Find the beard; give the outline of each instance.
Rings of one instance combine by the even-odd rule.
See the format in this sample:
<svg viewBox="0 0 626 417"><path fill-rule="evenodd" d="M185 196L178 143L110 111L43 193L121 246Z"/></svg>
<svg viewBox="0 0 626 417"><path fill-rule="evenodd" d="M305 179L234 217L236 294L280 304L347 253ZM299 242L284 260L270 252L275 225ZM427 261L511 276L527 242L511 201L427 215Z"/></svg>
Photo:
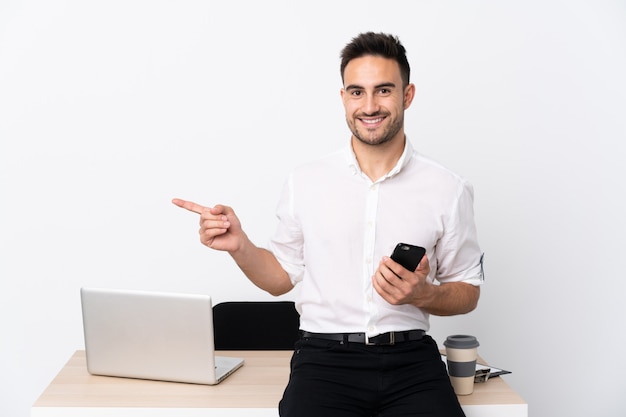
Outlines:
<svg viewBox="0 0 626 417"><path fill-rule="evenodd" d="M378 112L371 115L357 115L352 119L346 118L347 123L354 137L364 144L374 146L381 145L388 142L394 138L402 128L404 119L402 114L397 118L393 118L387 113ZM372 117L382 116L387 118L388 124L384 126L380 126L374 129L368 129L366 126L357 125L356 119L363 116Z"/></svg>

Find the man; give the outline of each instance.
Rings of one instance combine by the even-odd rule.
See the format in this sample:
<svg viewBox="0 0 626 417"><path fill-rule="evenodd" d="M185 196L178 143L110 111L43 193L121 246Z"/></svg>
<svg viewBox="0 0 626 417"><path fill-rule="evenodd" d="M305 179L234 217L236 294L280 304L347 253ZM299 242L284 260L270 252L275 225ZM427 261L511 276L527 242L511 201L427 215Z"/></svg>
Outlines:
<svg viewBox="0 0 626 417"><path fill-rule="evenodd" d="M351 135L349 146L314 163L301 166L288 177L277 211L279 226L267 249L257 247L249 240L232 208L220 205L211 208L174 198L176 205L200 214L200 241L208 247L228 252L252 283L274 295L284 294L298 284L302 286L296 305L301 315L302 338L296 344L289 383L279 406L280 414L287 417L328 416L463 416L435 342L425 333L429 328L429 314L444 315L464 314L475 309L483 277L481 257L473 219L473 192L470 183L413 150L404 133L404 113L414 98L415 86L409 82L410 70L404 47L395 36L369 32L354 38L342 51L341 74L343 81L341 94ZM388 257L399 241L426 247L426 254L415 271L409 271Z"/></svg>

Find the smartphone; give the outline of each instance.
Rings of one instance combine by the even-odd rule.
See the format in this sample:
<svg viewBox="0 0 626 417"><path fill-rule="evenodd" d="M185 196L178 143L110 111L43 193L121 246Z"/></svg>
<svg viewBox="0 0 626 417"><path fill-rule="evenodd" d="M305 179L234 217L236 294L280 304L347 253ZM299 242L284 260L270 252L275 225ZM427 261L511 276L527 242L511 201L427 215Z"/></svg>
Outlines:
<svg viewBox="0 0 626 417"><path fill-rule="evenodd" d="M405 243L398 243L395 248L391 256L391 259L403 266L406 269L414 272L426 252L425 248L418 246Z"/></svg>

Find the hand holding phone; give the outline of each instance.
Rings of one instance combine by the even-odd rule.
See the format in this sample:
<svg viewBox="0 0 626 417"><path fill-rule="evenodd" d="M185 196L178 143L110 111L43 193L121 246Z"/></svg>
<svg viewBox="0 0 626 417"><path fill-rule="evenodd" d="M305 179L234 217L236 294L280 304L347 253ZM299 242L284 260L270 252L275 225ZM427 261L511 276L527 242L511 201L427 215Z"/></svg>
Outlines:
<svg viewBox="0 0 626 417"><path fill-rule="evenodd" d="M391 259L403 266L406 269L414 272L426 252L425 248L419 246L403 243L398 243L395 248L391 256Z"/></svg>

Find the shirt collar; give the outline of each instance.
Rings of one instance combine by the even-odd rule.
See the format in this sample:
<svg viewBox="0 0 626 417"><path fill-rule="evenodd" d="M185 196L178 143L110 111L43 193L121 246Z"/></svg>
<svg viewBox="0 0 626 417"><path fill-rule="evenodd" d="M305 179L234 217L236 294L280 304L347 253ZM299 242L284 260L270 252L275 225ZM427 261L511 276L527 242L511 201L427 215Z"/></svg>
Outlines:
<svg viewBox="0 0 626 417"><path fill-rule="evenodd" d="M381 181L396 175L409 163L413 150L411 142L407 139L406 139L403 153L394 167L385 175L378 180ZM364 177L366 177L364 173L361 170L350 142L349 142L346 148L346 161L349 169L351 170L352 174L358 174Z"/></svg>

